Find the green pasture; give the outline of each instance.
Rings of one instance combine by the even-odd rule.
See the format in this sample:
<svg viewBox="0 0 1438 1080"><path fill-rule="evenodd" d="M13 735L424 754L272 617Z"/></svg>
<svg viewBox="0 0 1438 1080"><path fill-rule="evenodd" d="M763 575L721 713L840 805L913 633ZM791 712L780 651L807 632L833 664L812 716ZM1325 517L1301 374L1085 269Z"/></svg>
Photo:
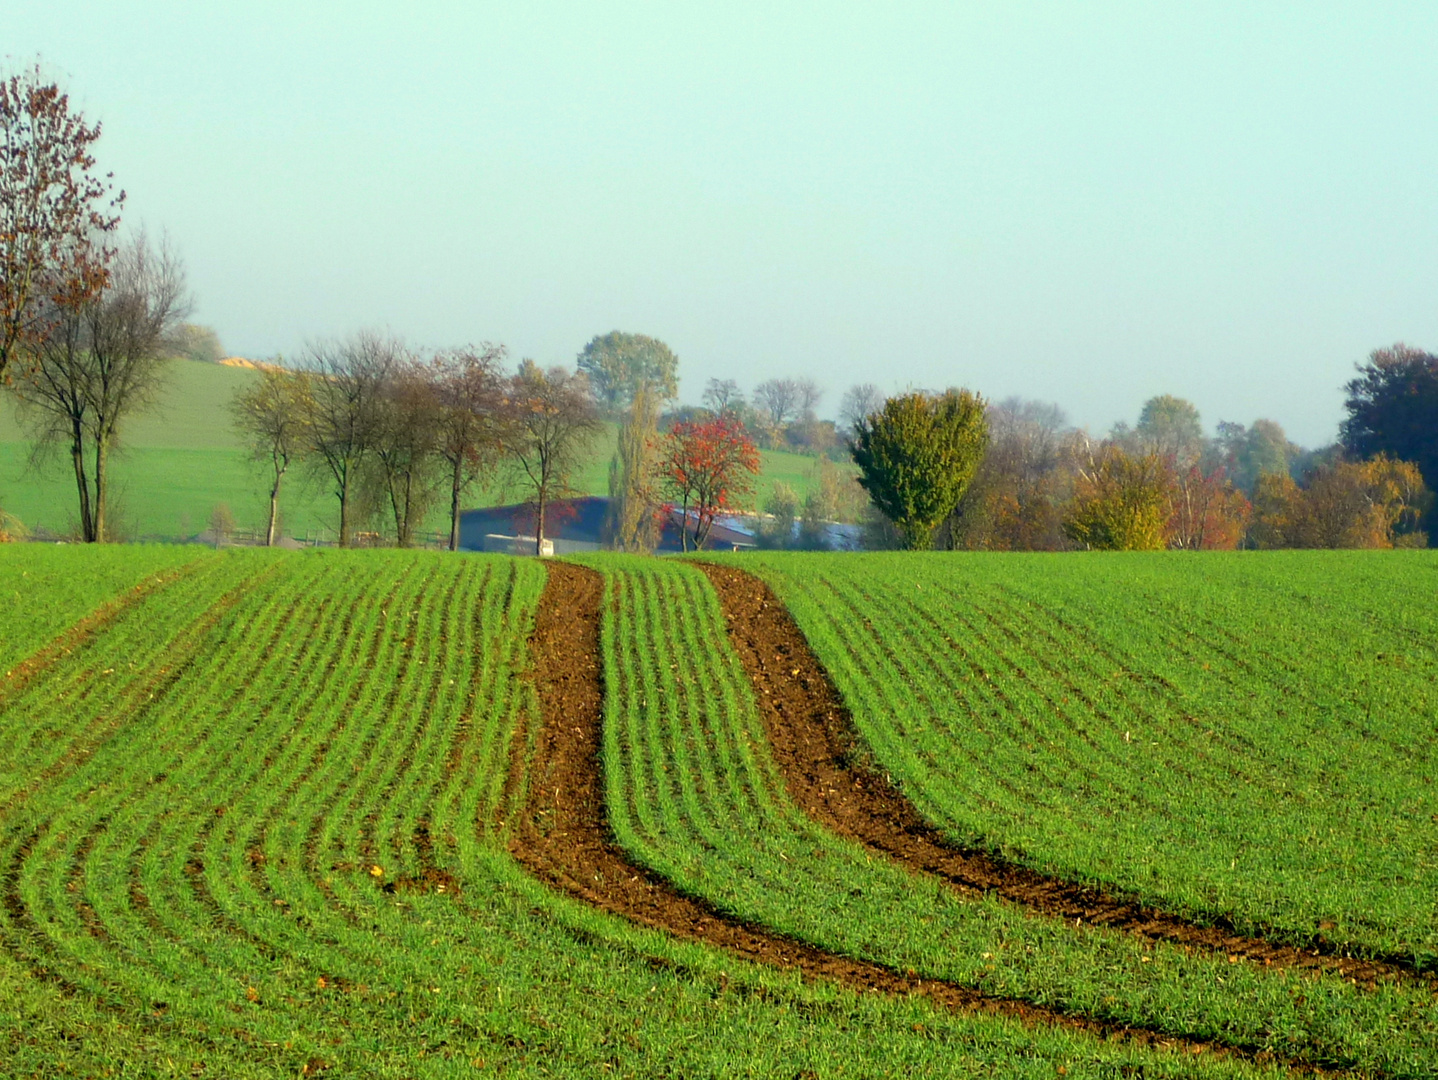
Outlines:
<svg viewBox="0 0 1438 1080"><path fill-rule="evenodd" d="M1338 977L1280 973L1113 930L1076 927L990 899L966 900L934 878L910 873L824 831L791 803L768 751L749 681L726 638L716 596L705 577L681 562L608 556L589 560L610 577L604 645L606 699L605 760L608 803L614 832L633 856L679 886L738 918L840 953L1077 1014L1334 1066L1409 1075L1438 1073L1438 1008L1427 985L1388 985L1365 991ZM827 560L846 566L854 560L832 555Z"/></svg>
<svg viewBox="0 0 1438 1080"><path fill-rule="evenodd" d="M962 843L988 849L1042 871L1133 895L1165 907L1299 944L1318 937L1358 952L1391 956L1431 971L1438 965L1438 604L1438 557L1429 552L1257 552L1067 555L859 555L832 559L766 554L741 561L772 584L835 679L870 750L926 816Z"/></svg>
<svg viewBox="0 0 1438 1080"><path fill-rule="evenodd" d="M19 654L94 611L94 630L21 685L0 688L0 1075L297 1077L642 1076L1109 1077L1273 1074L1210 1058L1198 1060L995 1019L938 1012L923 1001L859 994L755 966L600 914L529 879L507 852L507 821L521 792L505 788L513 737L537 702L522 673L545 570L535 561L421 552L97 549L23 545L0 549L0 585L50 621L30 627L8 610L0 627ZM682 566L652 580L701 603L684 633L713 635L715 610ZM138 596L134 584L163 571L165 580ZM700 649L698 667L732 662Z"/></svg>
<svg viewBox="0 0 1438 1080"><path fill-rule="evenodd" d="M168 540L194 536L208 528L212 512L219 503L228 507L240 530L261 531L268 512L268 481L250 460L232 426L227 403L257 376L254 370L177 359L170 366L166 391L156 409L135 416L122 430L123 448L111 465L122 537ZM33 530L39 528L60 536L72 532L77 519L75 486L68 458L60 456L33 467L30 446L16 419L13 400L0 392L0 508ZM284 532L296 538L333 539L337 521L337 503L324 479L297 471L285 479L281 499ZM761 503L775 482L784 482L804 496L816 482L816 458L779 451L762 451L762 474L755 480L756 501ZM574 484L580 494L608 494L608 468L617 436L617 427L608 423ZM500 476L488 490L475 492L473 506L498 505L523 498L515 483ZM426 524L432 531L448 533L447 505L437 506Z"/></svg>

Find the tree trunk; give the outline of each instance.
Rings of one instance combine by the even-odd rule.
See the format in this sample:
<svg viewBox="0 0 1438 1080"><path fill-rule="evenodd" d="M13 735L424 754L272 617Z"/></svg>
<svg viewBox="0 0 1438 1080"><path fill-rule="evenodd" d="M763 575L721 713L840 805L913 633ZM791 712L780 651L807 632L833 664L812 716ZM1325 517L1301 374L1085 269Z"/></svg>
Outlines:
<svg viewBox="0 0 1438 1080"><path fill-rule="evenodd" d="M107 439L102 432L97 432L95 438L95 452L93 518L94 531L93 542L102 543L106 541L107 495L106 485Z"/></svg>
<svg viewBox="0 0 1438 1080"><path fill-rule="evenodd" d="M266 546L271 548L275 544L278 515L278 497L282 479L287 467L278 467L270 494L270 506L266 540Z"/></svg>
<svg viewBox="0 0 1438 1080"><path fill-rule="evenodd" d="M409 475L405 474L401 482L403 495L396 512L396 543L401 548L409 548L412 544L412 510L412 481Z"/></svg>
<svg viewBox="0 0 1438 1080"><path fill-rule="evenodd" d="M451 502L451 524L449 544L449 550L453 552L458 550L460 534L460 505L462 482L462 459L457 457L452 477Z"/></svg>
<svg viewBox="0 0 1438 1080"><path fill-rule="evenodd" d="M546 485L541 484L537 491L536 536L536 547L535 552L536 556L542 556L543 543L544 537Z"/></svg>
<svg viewBox="0 0 1438 1080"><path fill-rule="evenodd" d="M79 496L81 536L85 542L93 542L94 536L89 484L84 461L83 442L77 426L72 439L72 459Z"/></svg>
<svg viewBox="0 0 1438 1080"><path fill-rule="evenodd" d="M346 548L350 546L349 497L349 487L347 479L341 483L339 492L340 506L340 517L338 543L339 547Z"/></svg>

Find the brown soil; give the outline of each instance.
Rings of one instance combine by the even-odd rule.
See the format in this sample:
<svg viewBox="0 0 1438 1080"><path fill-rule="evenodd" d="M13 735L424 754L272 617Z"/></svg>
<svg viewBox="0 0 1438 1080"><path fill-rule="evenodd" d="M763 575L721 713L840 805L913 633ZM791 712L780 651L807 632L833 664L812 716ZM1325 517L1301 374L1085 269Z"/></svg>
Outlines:
<svg viewBox="0 0 1438 1080"><path fill-rule="evenodd" d="M603 691L599 635L602 594L602 576L581 566L551 562L531 641L533 664L532 678L540 703L541 719L532 760L526 761L528 739L519 731L513 741L511 772L514 785L527 793L515 823L509 850L534 875L575 897L636 922L690 940L701 941L758 962L837 981L861 991L924 995L945 1008L1013 1016L1036 1026L1059 1026L1135 1043L1197 1053L1230 1054L1262 1060L1268 1056L1244 1047L1232 1047L1070 1015L948 983L929 981L876 964L831 953L728 917L632 862L612 838L607 823L600 761Z"/></svg>
<svg viewBox="0 0 1438 1080"><path fill-rule="evenodd" d="M771 747L792 798L817 822L913 869L936 875L963 892L992 893L1046 915L1126 930L1142 936L1208 950L1276 969L1323 969L1365 985L1396 977L1432 981L1397 959L1359 959L1319 941L1304 949L1238 933L1231 925L1203 926L1174 914L1005 862L986 853L960 849L926 821L890 780L867 765L853 721L833 683L784 606L761 580L732 567L696 562L717 589L731 641L753 682Z"/></svg>

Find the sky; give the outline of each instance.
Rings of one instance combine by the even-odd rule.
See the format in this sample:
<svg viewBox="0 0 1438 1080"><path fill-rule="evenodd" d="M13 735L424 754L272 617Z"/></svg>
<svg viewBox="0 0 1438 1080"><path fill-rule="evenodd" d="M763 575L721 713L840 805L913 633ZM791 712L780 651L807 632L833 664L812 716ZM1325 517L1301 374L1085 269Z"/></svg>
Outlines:
<svg viewBox="0 0 1438 1080"><path fill-rule="evenodd" d="M186 262L198 322L213 326L233 354L297 356L307 343L364 329L390 330L421 349L492 340L544 364L572 362L589 337L615 329L658 336L680 356L681 397L697 403L707 378L815 377L828 391L820 412L834 413L847 386L872 381L886 391L964 385L996 400L1014 395L1054 402L1097 435L1163 392L1193 400L1206 423L1275 418L1303 445L1331 443L1343 413L1343 385L1370 350L1398 341L1438 350L1438 64L1438 4L1355 3L771 3L256 3L0 1L0 55L10 68L37 61L105 131L95 154L128 193L126 223L168 233Z"/></svg>

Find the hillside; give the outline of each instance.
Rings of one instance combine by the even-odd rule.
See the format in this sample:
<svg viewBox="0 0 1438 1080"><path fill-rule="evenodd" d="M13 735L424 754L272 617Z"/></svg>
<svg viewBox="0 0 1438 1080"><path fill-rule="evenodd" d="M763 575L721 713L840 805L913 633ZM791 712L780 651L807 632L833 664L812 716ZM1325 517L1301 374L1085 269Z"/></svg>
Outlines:
<svg viewBox="0 0 1438 1080"><path fill-rule="evenodd" d="M124 450L112 467L123 535L164 539L191 536L206 529L215 505L226 504L241 529L261 529L268 506L263 482L250 463L231 424L227 406L234 393L257 377L253 369L180 360L171 365L169 385L157 409L136 416L124 431ZM30 449L16 420L12 400L0 397L0 507L30 526L64 534L75 516L73 486L67 459L51 460L39 472L29 466ZM327 486L318 479L297 474L287 479L281 502L285 533L299 538L332 536L336 514ZM816 462L812 457L764 450L757 488L762 497L775 482L784 482L804 494L810 489ZM613 425L607 425L590 462L575 482L581 494L608 494L608 466L617 434ZM497 482L490 490L476 493L474 506L503 504L518 497L516 489ZM428 522L434 531L448 528L441 509Z"/></svg>

